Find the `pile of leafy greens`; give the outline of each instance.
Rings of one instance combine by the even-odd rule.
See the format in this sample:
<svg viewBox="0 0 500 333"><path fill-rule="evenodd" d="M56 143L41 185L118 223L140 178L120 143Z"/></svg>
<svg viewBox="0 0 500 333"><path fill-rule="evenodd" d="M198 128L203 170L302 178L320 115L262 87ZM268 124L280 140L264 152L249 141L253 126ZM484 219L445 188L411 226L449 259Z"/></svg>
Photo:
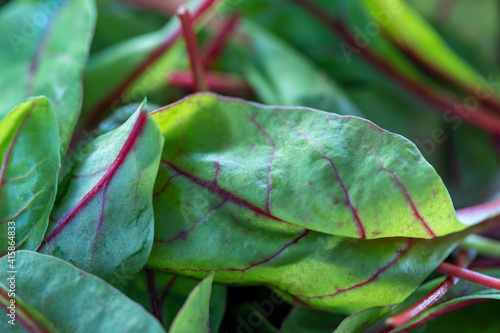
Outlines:
<svg viewBox="0 0 500 333"><path fill-rule="evenodd" d="M0 303L5 312L0 321L1 332L278 332L289 333L366 332L478 332L498 332L500 288L500 140L498 1L490 0L477 4L467 0L411 2L400 0L194 0L177 10L186 1L126 0L2 0L0 6Z"/></svg>

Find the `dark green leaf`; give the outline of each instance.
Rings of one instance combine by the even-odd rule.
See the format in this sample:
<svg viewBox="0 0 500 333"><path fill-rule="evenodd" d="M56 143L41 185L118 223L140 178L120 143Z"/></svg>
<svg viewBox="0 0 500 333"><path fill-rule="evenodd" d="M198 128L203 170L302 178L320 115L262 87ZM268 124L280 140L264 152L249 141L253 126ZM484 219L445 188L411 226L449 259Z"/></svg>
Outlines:
<svg viewBox="0 0 500 333"><path fill-rule="evenodd" d="M165 23L166 19L162 13L150 11L145 11L140 8L131 6L125 1L102 1L97 1L97 9L99 14L97 22L95 36L92 45L91 52L99 51L112 45L139 35L144 34L160 29Z"/></svg>
<svg viewBox="0 0 500 333"><path fill-rule="evenodd" d="M329 78L295 50L277 37L259 26L248 21L244 21L241 28L244 37L243 41L245 46L231 57L237 67L240 68L258 95L261 101L271 105L306 106L340 114L360 116L360 113L339 87Z"/></svg>
<svg viewBox="0 0 500 333"><path fill-rule="evenodd" d="M0 324L0 331L5 332L129 332L164 332L158 321L138 304L130 300L124 295L100 279L77 268L60 259L28 251L17 251L15 255L15 294L14 299L16 318L15 327L8 323L9 317L4 314ZM0 287L0 306L6 311L6 302L10 304L10 283L14 280L8 280L11 275L7 256L0 259L1 278Z"/></svg>
<svg viewBox="0 0 500 333"><path fill-rule="evenodd" d="M242 304L230 309L222 332L252 333L278 333L278 330L269 321L259 308L253 304L249 303L244 303Z"/></svg>

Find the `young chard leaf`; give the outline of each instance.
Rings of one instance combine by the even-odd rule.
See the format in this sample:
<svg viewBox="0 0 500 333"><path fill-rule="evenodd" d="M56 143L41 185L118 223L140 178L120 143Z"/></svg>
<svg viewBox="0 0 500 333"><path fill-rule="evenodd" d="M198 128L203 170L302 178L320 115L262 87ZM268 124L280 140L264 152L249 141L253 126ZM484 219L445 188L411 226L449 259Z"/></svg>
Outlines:
<svg viewBox="0 0 500 333"><path fill-rule="evenodd" d="M6 332L116 332L118 327L120 332L165 332L157 320L139 305L100 279L85 272L60 259L28 251L18 251L15 256L17 272L15 276L15 292L16 322L15 327L7 322L8 317L0 321L0 331ZM6 304L10 303L9 290L9 264L7 256L0 259L1 278L0 287L0 307L9 314Z"/></svg>
<svg viewBox="0 0 500 333"><path fill-rule="evenodd" d="M428 238L445 235L466 228L457 219L447 191L437 173L424 159L413 144L404 138L381 129L368 121L356 117L342 116L304 108L267 107L210 94L199 94L167 107L153 114L166 140L155 197L158 210L167 216L171 213L165 207L181 203L180 209L196 215L201 209L179 195L172 197L172 189L196 187L200 193L204 192L220 204L213 208L215 213L227 211L236 205L270 222L286 223L329 234L359 238L403 237ZM190 225L188 218L181 222Z"/></svg>
<svg viewBox="0 0 500 333"><path fill-rule="evenodd" d="M68 145L70 137L80 112L82 91L81 74L86 62L94 27L96 14L93 0L58 1L44 2L31 0L10 3L3 8L0 17L0 65L2 72L0 79L0 89L2 93L2 99L0 103L0 119L4 118L10 110L16 106L23 98L35 95L45 95L51 102L58 121L61 150L64 153Z"/></svg>
<svg viewBox="0 0 500 333"><path fill-rule="evenodd" d="M192 290L187 299L175 318L168 332L170 333L201 332L210 333L209 310L209 305L214 274L213 272L205 278Z"/></svg>
<svg viewBox="0 0 500 333"><path fill-rule="evenodd" d="M140 304L147 309L157 317L167 330L170 327L175 317L185 302L190 292L199 284L199 280L148 270L143 270L138 274L127 284L123 291L129 297ZM210 314L209 319L211 332L218 332L226 307L226 287L219 284L213 284L210 300Z"/></svg>
<svg viewBox="0 0 500 333"><path fill-rule="evenodd" d="M59 142L57 122L53 111L47 99L43 97L38 97L24 102L9 113L0 124L0 255L5 254L9 245L25 249L36 250L40 244L47 228L49 215L55 199L57 184L57 176L60 165ZM8 235L14 235L14 240L10 245Z"/></svg>
<svg viewBox="0 0 500 333"><path fill-rule="evenodd" d="M39 251L62 258L91 273L96 275L117 286L121 286L143 267L149 255L153 239L153 220L152 193L162 148L163 140L156 124L146 113L145 101L133 116L121 127L94 140L76 161L62 182L51 217L48 232Z"/></svg>

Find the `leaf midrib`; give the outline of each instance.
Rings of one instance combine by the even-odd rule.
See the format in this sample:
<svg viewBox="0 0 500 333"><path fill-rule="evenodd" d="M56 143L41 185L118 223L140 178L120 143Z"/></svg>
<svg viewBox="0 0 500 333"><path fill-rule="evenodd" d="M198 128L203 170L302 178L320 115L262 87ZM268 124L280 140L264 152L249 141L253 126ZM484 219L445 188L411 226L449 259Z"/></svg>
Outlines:
<svg viewBox="0 0 500 333"><path fill-rule="evenodd" d="M122 148L108 170L92 189L78 202L76 206L67 213L47 236L43 241L39 249L40 250L53 240L72 220L95 196L114 176L116 172L122 164L141 134L146 124L148 115L147 114L146 109L142 109L139 114L137 119L129 135Z"/></svg>

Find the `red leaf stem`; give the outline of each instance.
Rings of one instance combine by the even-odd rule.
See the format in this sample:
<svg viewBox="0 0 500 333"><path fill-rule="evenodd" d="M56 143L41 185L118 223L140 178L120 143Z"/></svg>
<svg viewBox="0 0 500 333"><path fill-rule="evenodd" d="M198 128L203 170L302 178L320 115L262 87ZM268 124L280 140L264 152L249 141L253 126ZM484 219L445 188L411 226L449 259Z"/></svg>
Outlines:
<svg viewBox="0 0 500 333"><path fill-rule="evenodd" d="M451 289L460 280L457 278L449 275L443 282L424 298L418 302L402 312L386 319L386 323L394 327L400 327L406 324L415 318L434 304L440 299L448 293ZM470 263L472 259L471 252L469 251L461 251L455 263L458 267L467 267Z"/></svg>
<svg viewBox="0 0 500 333"><path fill-rule="evenodd" d="M181 22L182 27L183 35L186 45L186 49L189 56L190 64L191 69L194 80L194 88L195 92L208 91L208 86L205 77L202 58L199 49L197 40L196 35L193 29L193 21L190 13L185 6L181 6L177 11L177 14Z"/></svg>

